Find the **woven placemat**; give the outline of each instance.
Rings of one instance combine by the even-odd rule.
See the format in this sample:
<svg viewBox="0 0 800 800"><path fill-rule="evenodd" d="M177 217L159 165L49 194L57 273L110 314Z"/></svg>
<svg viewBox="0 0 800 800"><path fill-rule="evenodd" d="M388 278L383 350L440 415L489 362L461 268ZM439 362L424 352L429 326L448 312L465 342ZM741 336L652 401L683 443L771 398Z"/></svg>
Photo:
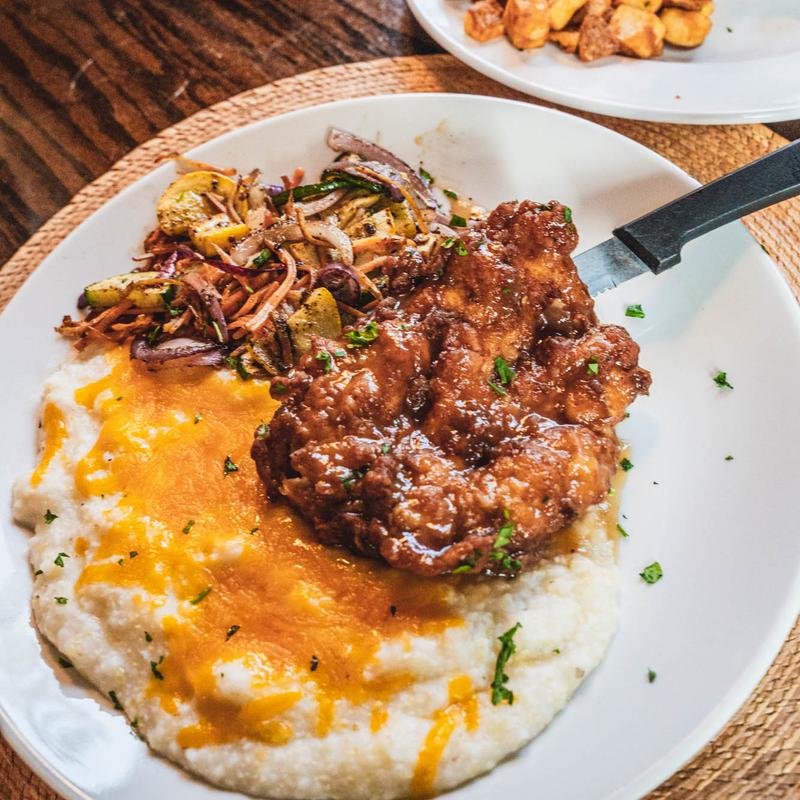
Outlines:
<svg viewBox="0 0 800 800"><path fill-rule="evenodd" d="M332 67L306 73L245 92L182 121L131 152L81 192L37 232L0 270L0 309L4 306L28 275L65 236L115 194L146 173L171 152L184 151L232 129L271 116L333 100L386 93L417 92L449 92L491 95L539 103L473 72L448 55L386 59ZM732 800L736 798L787 798L800 796L800 624L796 627L758 688L728 726L691 762L649 796L650 800L701 798L705 800ZM632 121L582 113L578 114L626 135L658 152L704 183L787 143L765 126L684 126ZM796 295L800 298L800 200L792 200L747 218L744 223L778 263ZM30 772L17 755L0 739L0 800L58 800L58 796Z"/></svg>

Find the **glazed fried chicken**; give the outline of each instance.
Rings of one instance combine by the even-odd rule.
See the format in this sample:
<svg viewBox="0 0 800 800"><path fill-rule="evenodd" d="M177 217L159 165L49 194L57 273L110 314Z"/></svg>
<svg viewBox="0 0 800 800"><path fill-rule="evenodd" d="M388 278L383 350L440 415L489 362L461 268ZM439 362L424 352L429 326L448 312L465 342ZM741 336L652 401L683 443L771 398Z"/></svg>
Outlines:
<svg viewBox="0 0 800 800"><path fill-rule="evenodd" d="M510 575L539 558L549 540L591 505L606 497L620 456L614 428L637 395L647 392L651 376L637 364L639 349L623 328L598 324L591 299L569 256L577 243L576 227L565 219L565 206L524 202L503 204L447 251L443 268L433 262L427 275L420 269L407 293L387 299L357 325L349 341L320 340L289 374L272 380L273 395L284 401L266 433L258 432L251 451L269 495L283 496L311 523L321 541L346 547L424 576L455 572Z"/></svg>

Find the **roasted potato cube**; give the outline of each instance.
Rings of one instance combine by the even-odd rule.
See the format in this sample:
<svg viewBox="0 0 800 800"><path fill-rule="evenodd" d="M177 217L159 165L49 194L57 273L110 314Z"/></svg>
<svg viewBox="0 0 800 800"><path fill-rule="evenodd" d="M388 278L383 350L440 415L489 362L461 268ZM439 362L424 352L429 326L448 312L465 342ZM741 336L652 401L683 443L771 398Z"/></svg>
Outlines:
<svg viewBox="0 0 800 800"><path fill-rule="evenodd" d="M580 36L580 31L569 30L571 31L552 31L549 35L549 40L556 43L565 51L573 54L577 52Z"/></svg>
<svg viewBox="0 0 800 800"><path fill-rule="evenodd" d="M496 0L479 0L469 8L464 19L464 29L466 34L477 41L485 42L500 36L504 33L503 9Z"/></svg>
<svg viewBox="0 0 800 800"><path fill-rule="evenodd" d="M574 25L580 26L585 18L590 15L603 17L611 11L612 5L612 0L588 0L588 2L577 11L570 22Z"/></svg>
<svg viewBox="0 0 800 800"><path fill-rule="evenodd" d="M587 62L617 53L620 49L619 43L613 35L603 16L597 15L588 15L584 18L579 32L578 55L582 61Z"/></svg>
<svg viewBox="0 0 800 800"><path fill-rule="evenodd" d="M566 27L576 12L585 5L587 0L550 0L549 14L550 26L552 30L559 31Z"/></svg>
<svg viewBox="0 0 800 800"><path fill-rule="evenodd" d="M698 11L691 11L675 8L666 8L661 15L661 20L665 28L665 38L668 43L679 47L690 48L699 46L705 39L712 27L712 22L709 17Z"/></svg>
<svg viewBox="0 0 800 800"><path fill-rule="evenodd" d="M657 13L662 6L663 0L614 0L614 6L626 5L654 13Z"/></svg>
<svg viewBox="0 0 800 800"><path fill-rule="evenodd" d="M654 14L631 6L621 5L616 8L608 23L611 34L618 40L621 50L624 54L645 59L662 54L666 25Z"/></svg>
<svg viewBox="0 0 800 800"><path fill-rule="evenodd" d="M664 0L663 4L665 8L668 7L677 7L686 10L699 11L706 4L707 0Z"/></svg>
<svg viewBox="0 0 800 800"><path fill-rule="evenodd" d="M548 9L550 0L508 0L503 16L507 36L513 45L520 49L529 49L541 47L546 43L550 26Z"/></svg>

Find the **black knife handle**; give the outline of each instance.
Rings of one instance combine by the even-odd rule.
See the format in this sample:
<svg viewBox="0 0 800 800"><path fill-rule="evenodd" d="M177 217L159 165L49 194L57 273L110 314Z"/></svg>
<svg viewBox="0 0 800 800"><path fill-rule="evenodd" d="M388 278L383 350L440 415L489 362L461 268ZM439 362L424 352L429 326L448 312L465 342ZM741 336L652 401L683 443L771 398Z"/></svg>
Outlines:
<svg viewBox="0 0 800 800"><path fill-rule="evenodd" d="M688 241L748 214L800 194L800 139L745 166L691 192L613 231L616 236L657 274L679 262L682 248Z"/></svg>

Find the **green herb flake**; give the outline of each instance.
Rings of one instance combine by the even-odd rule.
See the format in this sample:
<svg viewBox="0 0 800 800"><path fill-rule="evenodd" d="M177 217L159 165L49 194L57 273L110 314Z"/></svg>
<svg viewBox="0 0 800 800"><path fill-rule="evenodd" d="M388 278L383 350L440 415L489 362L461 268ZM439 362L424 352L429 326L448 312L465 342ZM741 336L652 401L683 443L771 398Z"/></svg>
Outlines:
<svg viewBox="0 0 800 800"><path fill-rule="evenodd" d="M457 193L449 189L444 189L443 192L447 197L453 200L458 200L458 196Z"/></svg>
<svg viewBox="0 0 800 800"><path fill-rule="evenodd" d="M385 455L386 454L390 453L392 449L392 445L387 442L382 444L380 448L380 452Z"/></svg>
<svg viewBox="0 0 800 800"><path fill-rule="evenodd" d="M508 364L502 356L496 357L494 362L496 371L501 384L506 385L510 385L516 374L516 371Z"/></svg>
<svg viewBox="0 0 800 800"><path fill-rule="evenodd" d="M732 455L726 455L724 459L726 461L730 461L734 460L734 456Z"/></svg>
<svg viewBox="0 0 800 800"><path fill-rule="evenodd" d="M600 366L596 358L597 357L591 357L587 363L587 373L593 375L598 375L599 373Z"/></svg>
<svg viewBox="0 0 800 800"><path fill-rule="evenodd" d="M60 552L54 560L54 564L59 567L64 568L64 563L63 558L71 558L67 553Z"/></svg>
<svg viewBox="0 0 800 800"><path fill-rule="evenodd" d="M566 223L571 223L572 221L573 216L571 208L567 207L564 207L564 218Z"/></svg>
<svg viewBox="0 0 800 800"><path fill-rule="evenodd" d="M624 314L628 317L635 318L645 318L645 314L640 304L634 304L632 305L628 305Z"/></svg>
<svg viewBox="0 0 800 800"><path fill-rule="evenodd" d="M281 395L287 392L287 386L281 382L277 382L273 381L271 384L271 390L272 394L277 395Z"/></svg>
<svg viewBox="0 0 800 800"><path fill-rule="evenodd" d="M239 376L242 380L249 380L252 376L245 366L242 355L240 354L236 356L228 356L224 358L225 365L236 371Z"/></svg>
<svg viewBox="0 0 800 800"><path fill-rule="evenodd" d="M522 565L518 559L512 557L505 552L505 548L510 543L515 531L515 524L510 519L510 515L507 509L503 508L503 516L507 521L498 529L498 533L493 544L493 548L489 554L489 559L500 562L503 569L510 572L514 572L520 569Z"/></svg>
<svg viewBox="0 0 800 800"><path fill-rule="evenodd" d="M57 604L62 605L66 605L68 602L68 598L64 597L55 597L55 600Z"/></svg>
<svg viewBox="0 0 800 800"><path fill-rule="evenodd" d="M63 668L68 669L73 668L73 664L70 660L63 656L59 656L58 662Z"/></svg>
<svg viewBox="0 0 800 800"><path fill-rule="evenodd" d="M182 533L185 534L189 534L191 530L196 523L193 519L189 519L185 525L182 529Z"/></svg>
<svg viewBox="0 0 800 800"><path fill-rule="evenodd" d="M120 558L117 562L119 566L124 566L125 562L124 558Z"/></svg>
<svg viewBox="0 0 800 800"><path fill-rule="evenodd" d="M151 671L155 678L162 681L165 679L162 673L159 668L159 666L163 660L163 655L158 662L150 661L150 665Z"/></svg>
<svg viewBox="0 0 800 800"><path fill-rule="evenodd" d="M255 434L257 439L265 439L269 431L269 423L261 422L257 428Z"/></svg>
<svg viewBox="0 0 800 800"><path fill-rule="evenodd" d="M366 468L352 469L349 475L339 478L346 492L351 491L353 484L357 480L363 478L366 473Z"/></svg>
<svg viewBox="0 0 800 800"><path fill-rule="evenodd" d="M626 472L631 470L634 465L628 458L624 458L618 463L622 470Z"/></svg>
<svg viewBox="0 0 800 800"><path fill-rule="evenodd" d="M332 368L332 357L330 353L326 350L320 352L315 355L315 359L319 361L323 362L323 373L326 374L330 373Z"/></svg>
<svg viewBox="0 0 800 800"><path fill-rule="evenodd" d="M312 655L310 662L310 671L312 672L316 671L319 665L319 660L316 655Z"/></svg>
<svg viewBox="0 0 800 800"><path fill-rule="evenodd" d="M259 268L265 264L272 259L273 253L268 249L263 249L253 258L252 263L253 266Z"/></svg>
<svg viewBox="0 0 800 800"><path fill-rule="evenodd" d="M647 676L648 682L652 684L656 679L657 675L657 674L654 670L650 669L648 669Z"/></svg>
<svg viewBox="0 0 800 800"><path fill-rule="evenodd" d="M156 343L162 327L161 325L156 325L148 331L145 338L147 343L150 348L154 347Z"/></svg>
<svg viewBox="0 0 800 800"><path fill-rule="evenodd" d="M108 694L111 701L115 710L124 711L124 709L122 705L119 701L117 697L116 692L112 690Z"/></svg>
<svg viewBox="0 0 800 800"><path fill-rule="evenodd" d="M129 553L129 557L132 559L137 557L138 555L138 551L130 551Z"/></svg>
<svg viewBox="0 0 800 800"><path fill-rule="evenodd" d="M452 570L452 574L458 574L468 572L473 570L475 566L474 562L468 559L464 562Z"/></svg>
<svg viewBox="0 0 800 800"><path fill-rule="evenodd" d="M500 396L507 396L508 394L507 390L498 384L494 381L488 379L487 383L490 388L497 394Z"/></svg>
<svg viewBox="0 0 800 800"><path fill-rule="evenodd" d="M516 649L513 639L518 629L522 627L519 622L499 637L501 647L497 657L494 678L491 685L491 701L494 706L506 701L512 706L514 698L514 693L505 686L509 678L505 672L505 668L511 656L515 653Z"/></svg>
<svg viewBox="0 0 800 800"><path fill-rule="evenodd" d="M44 520L47 525L53 524L51 523L59 517L52 513L48 507L44 515Z"/></svg>
<svg viewBox="0 0 800 800"><path fill-rule="evenodd" d="M435 182L434 178L421 164L418 171L420 176L426 184L428 186L433 186Z"/></svg>
<svg viewBox="0 0 800 800"><path fill-rule="evenodd" d="M467 256L468 252L467 248L463 241L459 239L456 244L456 251L457 255L462 256Z"/></svg>
<svg viewBox="0 0 800 800"><path fill-rule="evenodd" d="M363 347L368 345L377 339L379 332L378 324L373 320L360 330L349 331L345 333L345 338L349 341L347 348Z"/></svg>
<svg viewBox="0 0 800 800"><path fill-rule="evenodd" d="M450 227L467 227L467 220L463 217L456 214L452 214L449 224Z"/></svg>
<svg viewBox="0 0 800 800"><path fill-rule="evenodd" d="M727 377L727 373L723 371L719 371L713 378L714 382L718 387L723 388L734 389L733 385L728 381Z"/></svg>
<svg viewBox="0 0 800 800"><path fill-rule="evenodd" d="M150 643L154 640L152 636L149 632L145 631L144 633L144 637L146 641L146 642Z"/></svg>
<svg viewBox="0 0 800 800"><path fill-rule="evenodd" d="M239 471L239 467L234 463L230 456L226 456L223 467L223 471L226 476L232 473Z"/></svg>
<svg viewBox="0 0 800 800"><path fill-rule="evenodd" d="M233 625L229 627L226 633L226 640L228 640L237 633L240 629L240 625Z"/></svg>
<svg viewBox="0 0 800 800"><path fill-rule="evenodd" d="M555 648L551 651L555 654L560 654L561 652L560 648Z"/></svg>
<svg viewBox="0 0 800 800"><path fill-rule="evenodd" d="M252 527L249 531L249 535L255 535L260 529L259 525L254 527Z"/></svg>
<svg viewBox="0 0 800 800"><path fill-rule="evenodd" d="M660 563L656 561L644 568L640 575L640 576L647 584L656 584L663 576L663 571Z"/></svg>
<svg viewBox="0 0 800 800"><path fill-rule="evenodd" d="M333 354L336 358L341 358L346 356L346 351L342 349L337 349Z"/></svg>
<svg viewBox="0 0 800 800"><path fill-rule="evenodd" d="M190 604L195 605L199 604L212 590L212 586L206 586L197 596L190 600Z"/></svg>
<svg viewBox="0 0 800 800"><path fill-rule="evenodd" d="M617 533L624 538L629 538L629 534L619 523L616 525Z"/></svg>
<svg viewBox="0 0 800 800"><path fill-rule="evenodd" d="M726 26L726 31L729 33L733 33L733 28L729 26Z"/></svg>

